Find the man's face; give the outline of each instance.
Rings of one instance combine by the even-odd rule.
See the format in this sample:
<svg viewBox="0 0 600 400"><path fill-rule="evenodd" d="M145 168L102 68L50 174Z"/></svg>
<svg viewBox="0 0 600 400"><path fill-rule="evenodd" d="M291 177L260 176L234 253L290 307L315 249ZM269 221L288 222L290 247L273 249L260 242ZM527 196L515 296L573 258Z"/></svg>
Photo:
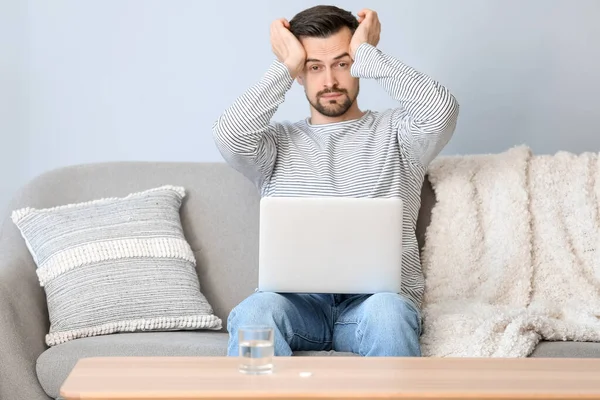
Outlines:
<svg viewBox="0 0 600 400"><path fill-rule="evenodd" d="M307 98L313 108L323 115L330 117L338 117L346 113L358 96L359 88L359 79L351 76L350 71L352 60L349 54L349 47L352 36L351 32L347 27L337 33L325 39L308 37L300 39L307 56L304 71L299 75L298 80L304 87Z"/></svg>

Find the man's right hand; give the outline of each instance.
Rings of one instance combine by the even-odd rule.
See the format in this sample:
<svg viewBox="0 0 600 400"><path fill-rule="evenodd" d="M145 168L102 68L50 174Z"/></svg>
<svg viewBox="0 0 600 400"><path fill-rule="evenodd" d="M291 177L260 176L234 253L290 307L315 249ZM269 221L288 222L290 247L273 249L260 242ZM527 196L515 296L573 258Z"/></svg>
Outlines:
<svg viewBox="0 0 600 400"><path fill-rule="evenodd" d="M271 25L271 41L272 49L278 60L286 65L293 79L296 78L299 73L303 70L306 58L306 52L300 41L295 37L289 29L290 25L286 19L282 18L274 21Z"/></svg>

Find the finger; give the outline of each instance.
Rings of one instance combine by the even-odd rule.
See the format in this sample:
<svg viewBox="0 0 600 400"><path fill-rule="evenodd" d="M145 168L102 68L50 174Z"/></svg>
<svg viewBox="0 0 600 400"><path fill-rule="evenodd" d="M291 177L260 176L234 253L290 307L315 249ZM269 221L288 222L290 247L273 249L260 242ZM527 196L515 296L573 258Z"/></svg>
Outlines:
<svg viewBox="0 0 600 400"><path fill-rule="evenodd" d="M368 9L365 9L361 11L364 11L364 19L367 19L371 21L371 22L379 20L376 12L372 10Z"/></svg>
<svg viewBox="0 0 600 400"><path fill-rule="evenodd" d="M283 33L285 32L289 32L289 24L288 22L282 19L280 20L278 20L277 23L274 27L275 34L279 36L280 37L285 34ZM286 27L286 22L288 25Z"/></svg>
<svg viewBox="0 0 600 400"><path fill-rule="evenodd" d="M287 22L288 21L284 18L280 18L273 21L273 25L277 26L278 27L285 26L285 25Z"/></svg>
<svg viewBox="0 0 600 400"><path fill-rule="evenodd" d="M271 25L271 31L273 32L280 28L282 25L282 24L281 20L277 19L279 20L274 20Z"/></svg>

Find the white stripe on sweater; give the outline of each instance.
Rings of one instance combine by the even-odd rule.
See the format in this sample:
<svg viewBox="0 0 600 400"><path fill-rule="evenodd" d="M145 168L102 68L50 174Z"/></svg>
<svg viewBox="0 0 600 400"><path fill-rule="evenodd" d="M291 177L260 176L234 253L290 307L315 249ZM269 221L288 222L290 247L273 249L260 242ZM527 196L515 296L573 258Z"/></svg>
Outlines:
<svg viewBox="0 0 600 400"><path fill-rule="evenodd" d="M424 289L424 283L415 231L420 203L421 188L428 164L444 147L455 130L459 108L457 101L447 89L420 72L385 54L375 47L364 43L356 51L350 74L356 77L377 80L392 97L399 102L399 106L382 112L370 111L356 120L312 126L308 118L294 123L276 122L271 120L294 81L285 65L275 60L260 81L246 91L223 113L213 126L213 133L216 145L224 158L230 165L255 183L263 196L341 196L364 197L401 197L405 204L403 238L404 248L403 254L402 293L420 307Z"/></svg>

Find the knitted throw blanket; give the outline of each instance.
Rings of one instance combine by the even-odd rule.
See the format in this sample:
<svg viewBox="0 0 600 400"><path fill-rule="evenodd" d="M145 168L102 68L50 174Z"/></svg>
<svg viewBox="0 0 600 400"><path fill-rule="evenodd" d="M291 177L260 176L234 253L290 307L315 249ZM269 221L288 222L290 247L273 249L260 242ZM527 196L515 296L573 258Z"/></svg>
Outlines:
<svg viewBox="0 0 600 400"><path fill-rule="evenodd" d="M571 154L563 151L553 155L533 155L529 148L521 145L499 154L439 157L430 166L429 177L437 197L423 252L422 261L427 283L423 306L424 324L422 346L423 356L494 357L527 357L540 340L600 341L600 159L596 153Z"/></svg>

